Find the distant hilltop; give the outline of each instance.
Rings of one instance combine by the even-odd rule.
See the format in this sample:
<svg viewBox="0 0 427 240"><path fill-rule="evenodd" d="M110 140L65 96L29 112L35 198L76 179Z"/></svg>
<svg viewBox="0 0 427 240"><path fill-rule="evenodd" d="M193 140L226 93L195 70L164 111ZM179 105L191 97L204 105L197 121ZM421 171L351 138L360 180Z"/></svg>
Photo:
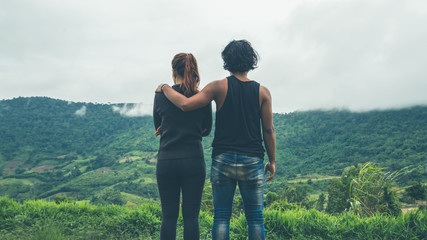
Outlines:
<svg viewBox="0 0 427 240"><path fill-rule="evenodd" d="M102 103L82 102L64 101L66 100L55 99L47 97L19 97L9 100L0 100L0 102L16 101L21 103L25 103L29 105L33 101L40 103L40 102L47 103L51 101L57 101L65 103L68 105L81 106L80 110L76 110L76 115L84 115L85 113L86 105L106 105L111 106L111 109L115 112L117 112L124 116L133 117L140 117L148 115L152 115L152 109L153 105L152 103L148 104L140 103L113 103L115 104L109 103L108 104Z"/></svg>

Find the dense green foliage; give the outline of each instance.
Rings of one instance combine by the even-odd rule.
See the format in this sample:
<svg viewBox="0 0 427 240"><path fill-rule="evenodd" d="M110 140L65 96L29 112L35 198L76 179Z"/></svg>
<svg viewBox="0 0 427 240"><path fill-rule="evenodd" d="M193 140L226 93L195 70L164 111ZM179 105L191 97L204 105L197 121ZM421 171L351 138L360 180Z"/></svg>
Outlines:
<svg viewBox="0 0 427 240"><path fill-rule="evenodd" d="M142 198L156 198L157 194L156 184L152 180L154 176L154 163L149 160L154 158L158 145L158 139L154 138L152 120L151 116L139 117L124 117L118 111L114 111L113 107L124 108L124 104L111 105L101 104L67 102L43 97L44 98L17 98L12 100L0 101L0 176L1 195L6 195L19 199L32 199L49 197L59 193L65 193L79 199L93 199L100 203L109 194L114 193L113 189L133 194L137 193ZM132 108L133 104L127 104L126 108Z"/></svg>
<svg viewBox="0 0 427 240"><path fill-rule="evenodd" d="M425 186L424 186L419 182L412 182L406 189L405 191L407 196L414 201L419 200L424 200L426 197L427 190Z"/></svg>
<svg viewBox="0 0 427 240"><path fill-rule="evenodd" d="M42 97L36 98L20 98L0 101L0 152L6 160L16 159L36 166L40 161L47 160L57 161L57 156L65 155L63 160L70 160L77 159L77 154L85 156L100 154L105 150L114 157L120 154L134 150L152 152L157 150L157 142L152 133L153 126L151 117L124 117L118 112L113 110L113 106L123 108L124 104L113 105L86 103L76 103ZM127 143L123 146L117 143L117 136L124 138L120 143ZM81 113L77 111L84 109Z"/></svg>
<svg viewBox="0 0 427 240"><path fill-rule="evenodd" d="M155 175L155 165L158 143L150 116L129 117L122 113L138 105L132 104L101 104L69 102L42 97L0 100L0 196L7 196L20 202L16 202L6 197L0 198L0 239L51 239L158 239L161 218ZM412 212L405 215L401 214L399 199L408 203L426 199L427 165L427 107L419 106L405 109L356 113L347 111L315 111L273 114L277 138L277 173L275 179L266 185L265 204L265 218L269 239L421 239L426 233L426 212ZM201 218L201 239L210 239L213 209L211 188L208 180L203 194ZM246 239L247 232L241 197L237 194L234 200L231 239ZM213 134L203 140L208 175ZM399 177L391 179L389 172L399 171ZM178 233L182 233L182 217L180 220ZM24 201L42 198L50 201Z"/></svg>
<svg viewBox="0 0 427 240"><path fill-rule="evenodd" d="M401 207L396 195L396 191L392 189L394 183L395 185L394 179L398 176L398 172L391 173L382 171L384 170L369 163L355 167L353 166L346 169L342 174L341 178L332 180L331 184L328 188L328 203L326 211L335 214L341 213L344 211L352 211L358 215L365 216L371 216L375 214L380 213L396 216L401 215Z"/></svg>
<svg viewBox="0 0 427 240"><path fill-rule="evenodd" d="M150 116L131 117L123 115L121 109L132 109L136 104L102 104L70 102L43 97L32 97L0 101L0 194L19 200L49 198L66 195L78 200L90 200L96 204L117 203L142 203L158 197L155 179L155 161L159 138L154 137L154 127ZM393 171L405 168L406 173L397 180L401 187L408 185L410 181L427 182L427 107L419 106L405 109L356 113L347 111L319 111L297 112L286 114L273 114L277 138L277 173L275 179L266 185L266 193L277 193L276 200L286 200L308 208L321 207L312 196L318 197L327 192L329 184L336 185L332 180L341 174L345 168L369 162ZM212 134L203 140L208 176L209 174ZM275 197L270 194L270 201ZM237 198L236 205L241 204ZM326 196L322 201L326 202Z"/></svg>
<svg viewBox="0 0 427 240"><path fill-rule="evenodd" d="M159 239L159 232L161 221L161 211L157 205L149 204L141 205L133 208L112 205L108 206L96 206L83 203L63 202L58 203L40 200L21 203L2 197L0 201L0 239L7 239L109 239ZM335 216L331 216L315 210L307 210L296 207L292 209L283 210L267 209L265 213L265 223L267 234L267 239L405 239L423 239L427 234L427 211L413 211L398 217L391 217L376 215L369 217L359 217L351 213ZM247 239L246 221L243 215L232 218L231 224L230 239ZM211 213L202 211L200 215L200 232L201 239L211 239L210 233L213 220ZM177 239L182 239L182 217L180 217L177 234Z"/></svg>
<svg viewBox="0 0 427 240"><path fill-rule="evenodd" d="M279 175L292 176L299 174L319 173L323 175L340 175L345 167L370 162L376 163L383 167L389 167L392 172L407 167L411 169L421 166L420 169L415 170L406 178L414 178L426 180L427 146L427 107L414 107L405 109L363 112L359 113L344 111L320 111L296 112L283 115L279 114L274 114L274 123L277 130L277 140Z"/></svg>

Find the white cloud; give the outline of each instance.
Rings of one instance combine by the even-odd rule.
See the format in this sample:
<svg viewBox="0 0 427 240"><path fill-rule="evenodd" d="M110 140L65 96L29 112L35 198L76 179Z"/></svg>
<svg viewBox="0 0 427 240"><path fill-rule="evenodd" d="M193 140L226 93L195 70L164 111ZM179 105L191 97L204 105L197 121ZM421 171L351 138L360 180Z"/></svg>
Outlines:
<svg viewBox="0 0 427 240"><path fill-rule="evenodd" d="M348 108L352 110L368 110L378 108L391 108L427 103L427 95L420 92L427 90L427 73L421 63L426 62L427 48L424 43L427 39L427 32L420 29L420 23L427 23L427 15L418 13L412 5L412 1L321 1L314 5L301 4L283 25L278 28L281 33L269 49L263 49L270 54L256 74L260 79L268 79L266 83L270 86L275 101L274 106L278 111L306 110L316 108Z"/></svg>
<svg viewBox="0 0 427 240"><path fill-rule="evenodd" d="M139 0L111 1L31 0L13 1L7 0L0 2L0 98L11 98L21 96L45 96L77 102L123 103L128 102L152 103L156 86L163 82L172 83L170 65L171 58L178 52L192 52L198 60L202 86L211 81L225 77L228 73L222 69L221 50L231 39L247 38L261 55L260 67L248 75L270 89L273 97L273 111L278 112L323 108L345 107L354 110L397 107L415 104L427 104L425 63L427 54L427 32L423 28L427 23L427 1L374 0L311 0L231 1L221 0L210 2L190 0L186 1L166 0L157 1Z"/></svg>
<svg viewBox="0 0 427 240"><path fill-rule="evenodd" d="M125 104L121 106L114 105L112 108L113 112L117 112L121 114L120 115L128 117L137 117L149 115L153 115L152 114L153 105L151 104L135 103L137 104Z"/></svg>
<svg viewBox="0 0 427 240"><path fill-rule="evenodd" d="M82 106L79 110L76 110L75 115L80 116L85 116L86 114L86 110L87 110L86 106Z"/></svg>

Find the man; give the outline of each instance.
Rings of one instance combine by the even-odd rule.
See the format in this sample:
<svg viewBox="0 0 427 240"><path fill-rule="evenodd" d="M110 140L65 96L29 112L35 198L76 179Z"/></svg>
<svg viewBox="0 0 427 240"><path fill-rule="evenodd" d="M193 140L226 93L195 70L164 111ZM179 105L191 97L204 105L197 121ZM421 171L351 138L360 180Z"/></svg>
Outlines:
<svg viewBox="0 0 427 240"><path fill-rule="evenodd" d="M212 144L213 148L212 155L211 178L214 200L214 222L212 232L213 239L229 239L229 228L234 194L237 183L242 196L246 218L248 223L249 239L265 239L265 232L263 214L264 174L270 173L266 180L267 182L273 179L275 172L275 134L272 117L272 100L269 90L255 81L249 79L247 75L249 71L257 68L258 54L247 40L233 40L223 49L222 56L224 63L224 69L229 71L232 75L224 79L211 82L204 89L194 96L187 98L174 90L166 84L161 84L156 91L162 91L169 100L184 111L190 111L204 106L214 100L217 106L215 136ZM263 161L264 155L263 140L269 159L264 168Z"/></svg>

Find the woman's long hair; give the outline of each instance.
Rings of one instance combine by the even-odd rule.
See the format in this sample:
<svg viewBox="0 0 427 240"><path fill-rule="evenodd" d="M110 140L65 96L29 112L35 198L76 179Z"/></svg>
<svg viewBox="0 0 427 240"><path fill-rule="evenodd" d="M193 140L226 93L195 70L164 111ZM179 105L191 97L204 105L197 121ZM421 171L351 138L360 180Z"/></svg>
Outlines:
<svg viewBox="0 0 427 240"><path fill-rule="evenodd" d="M175 70L178 75L183 78L183 83L181 87L185 96L189 97L195 94L199 91L198 88L200 81L200 77L199 75L197 62L195 58L192 54L180 53L175 55L172 61L172 69Z"/></svg>

